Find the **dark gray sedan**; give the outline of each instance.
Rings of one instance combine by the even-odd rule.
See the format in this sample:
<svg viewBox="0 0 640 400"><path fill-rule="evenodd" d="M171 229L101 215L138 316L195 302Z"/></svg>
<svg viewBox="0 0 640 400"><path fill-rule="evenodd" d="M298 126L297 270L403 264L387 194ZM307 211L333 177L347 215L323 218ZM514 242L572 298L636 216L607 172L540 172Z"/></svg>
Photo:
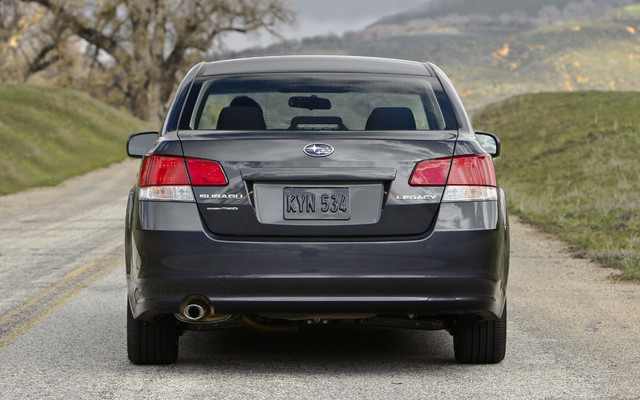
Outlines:
<svg viewBox="0 0 640 400"><path fill-rule="evenodd" d="M467 113L447 76L434 64L390 59L329 56L286 56L233 60L198 64L189 72L177 90L160 132L147 132L131 135L127 146L130 157L143 157L138 182L129 195L125 240L128 289L128 356L136 364L173 363L177 358L180 331L246 326L263 331L291 331L302 325L348 323L427 330L445 329L453 335L456 360L467 363L496 363L504 359L506 342L506 290L509 260L509 238L504 195L496 180L493 161L501 149L497 136L473 130Z"/></svg>

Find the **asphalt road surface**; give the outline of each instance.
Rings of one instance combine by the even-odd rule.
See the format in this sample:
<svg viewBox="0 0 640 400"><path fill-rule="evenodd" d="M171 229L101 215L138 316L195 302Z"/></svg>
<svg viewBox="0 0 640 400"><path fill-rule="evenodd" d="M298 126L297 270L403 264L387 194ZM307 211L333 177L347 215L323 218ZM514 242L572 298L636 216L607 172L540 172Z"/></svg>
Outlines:
<svg viewBox="0 0 640 400"><path fill-rule="evenodd" d="M565 245L512 219L512 257L509 290L508 346L506 359L498 365L467 366L454 363L452 341L447 332L427 332L347 326L306 329L292 335L266 335L242 329L213 332L187 332L181 339L178 363L168 366L133 366L126 359L125 322L126 296L122 244L125 203L138 163L127 161L72 179L55 188L37 189L0 198L0 399L107 399L206 398L411 399L441 398L542 399L640 399L640 285L607 279L615 271L602 269L586 261L571 258Z"/></svg>

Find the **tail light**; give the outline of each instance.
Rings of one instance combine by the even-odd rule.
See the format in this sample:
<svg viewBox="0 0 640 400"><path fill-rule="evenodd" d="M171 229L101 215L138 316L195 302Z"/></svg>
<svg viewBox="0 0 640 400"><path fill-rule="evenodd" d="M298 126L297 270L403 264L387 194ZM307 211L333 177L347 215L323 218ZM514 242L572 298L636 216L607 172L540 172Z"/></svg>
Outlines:
<svg viewBox="0 0 640 400"><path fill-rule="evenodd" d="M157 186L188 185L190 184L185 165L184 159L180 157L167 156L161 155L151 155L144 158L142 167L140 187Z"/></svg>
<svg viewBox="0 0 640 400"><path fill-rule="evenodd" d="M423 161L418 164L412 173L409 184L413 186L445 186L443 201L447 202L489 200L497 200L496 178L492 158L487 154L475 154Z"/></svg>
<svg viewBox="0 0 640 400"><path fill-rule="evenodd" d="M454 185L487 186L496 187L496 181L493 161L490 155L486 154L474 154L476 155L459 156L453 158L451 169L447 185Z"/></svg>
<svg viewBox="0 0 640 400"><path fill-rule="evenodd" d="M448 173L450 168L451 158L441 158L443 159L438 159L423 161L416 166L412 174L409 182L411 186L444 186L446 183Z"/></svg>
<svg viewBox="0 0 640 400"><path fill-rule="evenodd" d="M225 174L221 166L217 162L213 161L189 158L186 159L192 186L225 186L228 182Z"/></svg>
<svg viewBox="0 0 640 400"><path fill-rule="evenodd" d="M195 198L191 186L225 186L228 182L222 168L217 162L198 159L153 154L144 158L143 164L140 176L140 188L139 199L144 200L165 200L194 202Z"/></svg>

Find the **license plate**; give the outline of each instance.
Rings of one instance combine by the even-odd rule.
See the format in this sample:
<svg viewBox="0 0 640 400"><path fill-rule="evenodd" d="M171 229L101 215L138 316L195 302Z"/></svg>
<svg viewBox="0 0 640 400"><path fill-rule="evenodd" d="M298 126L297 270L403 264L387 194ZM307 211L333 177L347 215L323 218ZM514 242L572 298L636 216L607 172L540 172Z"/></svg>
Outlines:
<svg viewBox="0 0 640 400"><path fill-rule="evenodd" d="M350 220L350 207L349 188L284 188L284 219L289 220L312 220L319 219Z"/></svg>

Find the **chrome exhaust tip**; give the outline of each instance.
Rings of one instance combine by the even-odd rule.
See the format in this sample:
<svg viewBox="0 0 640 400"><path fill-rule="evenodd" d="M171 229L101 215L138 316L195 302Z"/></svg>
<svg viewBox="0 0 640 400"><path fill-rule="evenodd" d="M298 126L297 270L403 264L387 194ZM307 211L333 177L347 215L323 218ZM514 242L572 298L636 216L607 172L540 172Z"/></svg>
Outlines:
<svg viewBox="0 0 640 400"><path fill-rule="evenodd" d="M183 311L183 315L187 320L195 322L201 320L206 315L205 309L203 306L197 303L190 303L184 307Z"/></svg>
<svg viewBox="0 0 640 400"><path fill-rule="evenodd" d="M178 320L187 323L197 323L217 321L223 319L228 319L230 315L216 315L210 299L203 295L195 294L184 297L180 303L177 311L174 315Z"/></svg>

